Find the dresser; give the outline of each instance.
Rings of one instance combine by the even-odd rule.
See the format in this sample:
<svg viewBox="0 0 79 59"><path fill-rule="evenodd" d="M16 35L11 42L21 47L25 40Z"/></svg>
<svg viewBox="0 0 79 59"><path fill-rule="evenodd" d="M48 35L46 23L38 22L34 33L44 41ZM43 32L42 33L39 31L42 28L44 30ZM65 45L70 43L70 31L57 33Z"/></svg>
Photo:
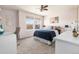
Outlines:
<svg viewBox="0 0 79 59"><path fill-rule="evenodd" d="M0 35L0 54L13 54L17 53L17 48L16 39L16 35L14 34L8 34L4 33L3 35Z"/></svg>
<svg viewBox="0 0 79 59"><path fill-rule="evenodd" d="M79 54L79 36L77 37L73 37L72 32L71 31L67 31L54 38L55 42L55 53L58 54Z"/></svg>

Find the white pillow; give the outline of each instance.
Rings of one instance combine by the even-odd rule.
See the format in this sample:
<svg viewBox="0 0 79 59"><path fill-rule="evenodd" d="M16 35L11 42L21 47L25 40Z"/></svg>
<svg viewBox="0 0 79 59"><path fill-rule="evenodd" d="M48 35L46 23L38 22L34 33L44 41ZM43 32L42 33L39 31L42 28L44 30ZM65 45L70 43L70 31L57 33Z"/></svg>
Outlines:
<svg viewBox="0 0 79 59"><path fill-rule="evenodd" d="M43 29L50 30L51 30L51 26L47 26L49 27L43 27Z"/></svg>

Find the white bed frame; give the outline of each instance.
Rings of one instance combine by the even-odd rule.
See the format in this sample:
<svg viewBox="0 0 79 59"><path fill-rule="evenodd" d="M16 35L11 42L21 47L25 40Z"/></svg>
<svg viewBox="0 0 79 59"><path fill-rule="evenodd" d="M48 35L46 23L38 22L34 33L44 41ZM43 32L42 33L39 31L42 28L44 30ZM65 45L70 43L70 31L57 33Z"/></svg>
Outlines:
<svg viewBox="0 0 79 59"><path fill-rule="evenodd" d="M35 41L36 40L40 40L39 41L48 45L52 45L52 43L53 41L54 42L53 40L52 42L50 41L49 41L45 39L44 39L34 36Z"/></svg>

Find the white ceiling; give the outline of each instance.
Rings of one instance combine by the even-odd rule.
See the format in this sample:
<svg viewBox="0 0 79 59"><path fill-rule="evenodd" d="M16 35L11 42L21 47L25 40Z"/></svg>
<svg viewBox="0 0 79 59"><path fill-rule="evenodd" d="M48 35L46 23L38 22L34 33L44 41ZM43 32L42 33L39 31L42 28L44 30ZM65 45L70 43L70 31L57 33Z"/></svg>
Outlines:
<svg viewBox="0 0 79 59"><path fill-rule="evenodd" d="M20 9L31 12L41 15L46 15L51 11L57 9L61 10L62 9L73 9L78 7L75 5L49 5L48 7L48 11L42 12L40 12L40 5L0 5L0 7L4 8L8 8L15 9L15 10Z"/></svg>

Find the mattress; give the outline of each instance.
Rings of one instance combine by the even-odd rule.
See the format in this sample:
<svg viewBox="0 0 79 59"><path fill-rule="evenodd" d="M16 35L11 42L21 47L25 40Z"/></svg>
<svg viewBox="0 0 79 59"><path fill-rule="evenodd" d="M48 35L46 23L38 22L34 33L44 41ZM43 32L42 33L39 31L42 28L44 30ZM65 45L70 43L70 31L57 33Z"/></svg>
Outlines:
<svg viewBox="0 0 79 59"><path fill-rule="evenodd" d="M37 30L34 32L34 36L37 37L50 41L54 40L53 39L54 36L55 38L56 34L57 36L56 31L46 30Z"/></svg>

